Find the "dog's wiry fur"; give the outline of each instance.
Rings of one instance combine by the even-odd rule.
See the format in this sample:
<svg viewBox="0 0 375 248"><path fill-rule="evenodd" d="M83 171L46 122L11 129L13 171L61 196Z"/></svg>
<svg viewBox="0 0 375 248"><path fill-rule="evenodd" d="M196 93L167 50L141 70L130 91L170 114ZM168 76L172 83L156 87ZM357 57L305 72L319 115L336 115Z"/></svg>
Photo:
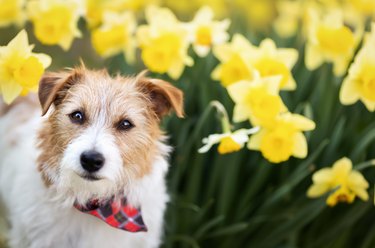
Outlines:
<svg viewBox="0 0 375 248"><path fill-rule="evenodd" d="M49 247L157 247L160 243L163 227L163 215L168 198L165 187L164 177L168 167L166 157L170 149L163 142L165 138L159 128L160 119L174 109L179 117L183 116L181 91L164 81L145 77L143 72L136 77L111 77L104 71L90 71L83 67L59 73L48 73L40 81L39 96L43 117L40 116L40 109L36 107L35 99L30 97L1 110L0 125L0 201L5 203L10 225L9 240L10 247L34 247L38 248ZM116 229L89 215L80 212L73 208L74 201L83 204L92 199L108 198L125 194L130 204L141 208L143 217L148 229L146 233L131 233ZM96 174L98 181L90 181L80 177L84 172L79 159L82 152L93 149L100 152L105 158L105 164ZM81 124L74 123L68 116L75 111L83 112L86 120ZM125 118L135 125L129 130L122 130L117 127Z"/></svg>

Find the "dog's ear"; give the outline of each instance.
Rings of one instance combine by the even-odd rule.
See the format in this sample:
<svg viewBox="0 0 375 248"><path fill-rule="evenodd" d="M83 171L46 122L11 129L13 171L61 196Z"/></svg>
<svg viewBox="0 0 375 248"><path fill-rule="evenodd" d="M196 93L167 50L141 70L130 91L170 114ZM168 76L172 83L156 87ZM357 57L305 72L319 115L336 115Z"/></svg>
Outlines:
<svg viewBox="0 0 375 248"><path fill-rule="evenodd" d="M39 87L38 94L42 110L42 116L45 115L53 102L57 106L62 101L66 94L68 89L75 83L78 82L82 75L79 70L73 70L69 72L61 72L53 73L49 72L43 75L39 83Z"/></svg>
<svg viewBox="0 0 375 248"><path fill-rule="evenodd" d="M153 105L153 108L159 119L168 114L173 110L175 111L177 116L181 118L185 117L184 116L183 103L183 92L168 82L159 79L155 79L144 77L144 73L140 73L142 74L137 76L137 83L141 88L144 93L147 94L150 100Z"/></svg>

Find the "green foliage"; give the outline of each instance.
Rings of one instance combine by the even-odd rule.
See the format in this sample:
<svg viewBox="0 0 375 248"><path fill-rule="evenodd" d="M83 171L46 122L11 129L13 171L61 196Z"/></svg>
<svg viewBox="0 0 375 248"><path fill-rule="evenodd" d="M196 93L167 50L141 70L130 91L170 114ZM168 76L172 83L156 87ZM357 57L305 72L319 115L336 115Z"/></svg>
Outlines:
<svg viewBox="0 0 375 248"><path fill-rule="evenodd" d="M282 97L292 112L301 113L317 122L317 129L308 133L309 155L305 160L293 159L278 165L269 164L258 152L249 151L245 147L241 152L221 156L214 148L208 154L198 154L197 149L202 145L201 139L211 133L220 132L220 124L208 107L211 100L220 100L229 111L233 109L233 104L220 84L210 79L210 73L217 62L212 58L201 60L197 59L197 64L192 68L188 68L177 85L185 91L185 103L187 118L180 120L174 117L166 119L163 125L171 137L170 141L175 149L172 155L170 172L168 178L171 199L167 213L164 247L310 247L371 247L375 246L374 225L371 220L374 216L372 199L367 202L355 201L352 205L340 204L333 208L326 206L325 197L313 200L306 197L306 191L311 182L311 175L317 169L328 166L343 156L347 156L356 164L375 158L375 122L374 114L367 111L361 103L347 107L340 104L338 94L342 78L334 78L331 66L326 65L312 73L305 68L302 55L293 71L299 88L293 92L283 92ZM360 165L367 180L373 185L374 170L367 163ZM248 122L237 125L235 129L243 126L248 127Z"/></svg>

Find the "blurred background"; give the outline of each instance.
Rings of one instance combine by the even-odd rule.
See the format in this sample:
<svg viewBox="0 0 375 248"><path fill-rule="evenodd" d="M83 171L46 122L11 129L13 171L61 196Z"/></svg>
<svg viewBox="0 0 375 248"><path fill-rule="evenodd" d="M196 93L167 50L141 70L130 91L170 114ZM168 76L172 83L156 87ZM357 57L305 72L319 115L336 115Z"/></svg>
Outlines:
<svg viewBox="0 0 375 248"><path fill-rule="evenodd" d="M351 247L375 247L374 175L375 137L375 30L371 31L371 22L375 20L375 0L102 0L72 1L0 0L0 45L4 48L22 29L26 30L30 44L36 44L32 52L48 54L52 60L47 72L79 65L81 58L88 68L106 68L112 73L135 74L148 67L150 76L167 80L184 91L186 117L180 120L173 114L162 121L162 127L170 136L169 142L174 149L170 159L171 165L167 180L171 198L166 214L165 233L162 247ZM233 136L237 130L260 127L258 134L249 134ZM277 86L274 90L262 89L271 75ZM199 149L207 142L215 143L210 150L199 153ZM0 49L0 66L4 65L5 55ZM22 85L25 94L36 89ZM203 143L202 139L213 134L225 134L210 138ZM241 89L247 91L246 96L240 97ZM6 81L0 72L0 85ZM3 86L1 93L5 96L8 90ZM250 100L266 95L255 103Z"/></svg>

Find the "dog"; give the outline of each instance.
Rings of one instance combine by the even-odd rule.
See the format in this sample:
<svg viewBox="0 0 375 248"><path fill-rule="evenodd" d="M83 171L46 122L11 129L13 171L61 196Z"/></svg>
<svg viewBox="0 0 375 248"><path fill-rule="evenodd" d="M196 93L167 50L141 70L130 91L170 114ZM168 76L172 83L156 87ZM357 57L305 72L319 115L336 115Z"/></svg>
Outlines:
<svg viewBox="0 0 375 248"><path fill-rule="evenodd" d="M167 158L171 148L165 144L166 136L159 127L161 119L172 111L179 117L183 117L183 92L164 80L148 78L144 72L133 77L111 76L104 70L96 71L80 66L73 69L53 73L48 71L40 80L38 95L30 95L15 102L10 106L2 106L0 112L0 199L10 227L7 239L10 247L23 248L68 248L119 247L124 248L159 247L163 233L163 217L168 199L165 182L165 178L168 168Z"/></svg>

